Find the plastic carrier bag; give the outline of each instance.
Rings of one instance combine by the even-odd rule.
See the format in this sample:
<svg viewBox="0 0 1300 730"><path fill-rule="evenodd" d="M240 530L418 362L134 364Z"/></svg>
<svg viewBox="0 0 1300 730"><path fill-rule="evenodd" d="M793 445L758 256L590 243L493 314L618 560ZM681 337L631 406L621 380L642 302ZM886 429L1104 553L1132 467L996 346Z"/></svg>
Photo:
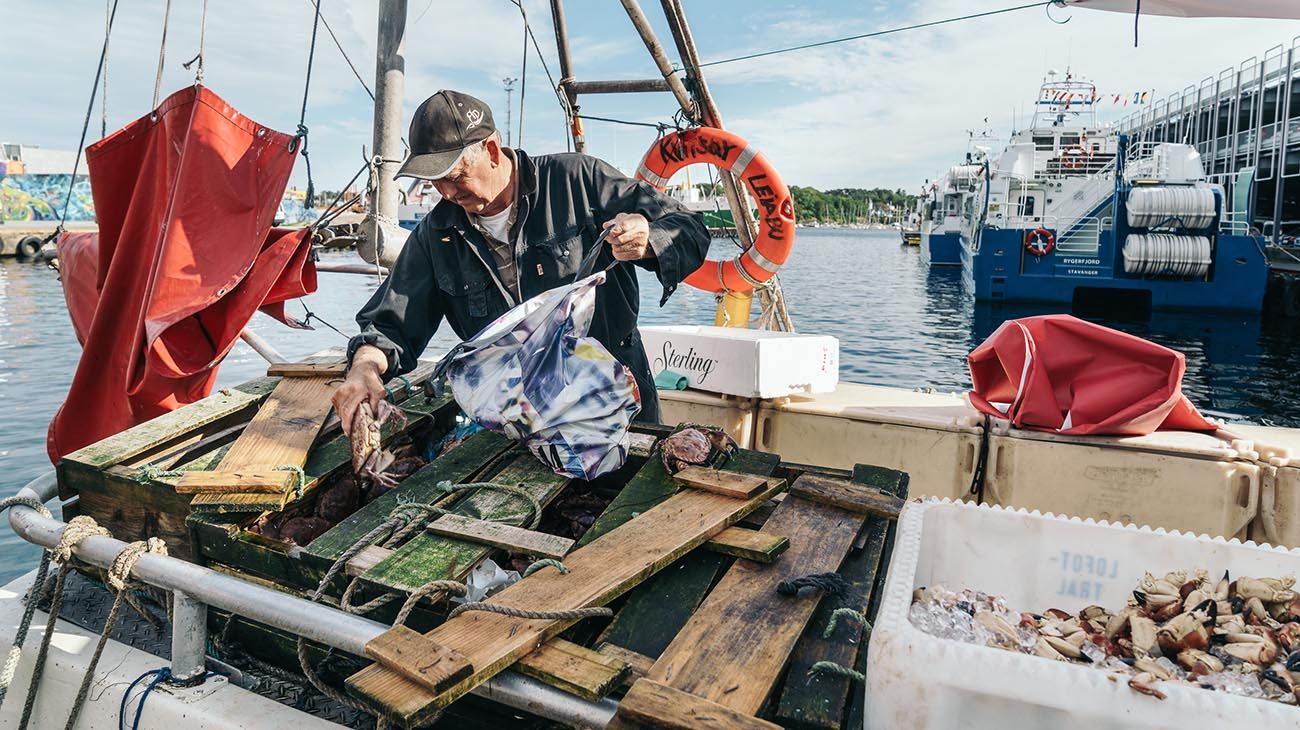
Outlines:
<svg viewBox="0 0 1300 730"><path fill-rule="evenodd" d="M612 356L600 342L586 336L594 313L596 288L606 280L604 271L567 285L551 289L511 309L471 339L452 349L440 364L456 400L467 416L482 426L525 444L538 458L558 474L589 480L616 470L625 463L629 447L629 425L640 409L640 396L631 371Z"/></svg>

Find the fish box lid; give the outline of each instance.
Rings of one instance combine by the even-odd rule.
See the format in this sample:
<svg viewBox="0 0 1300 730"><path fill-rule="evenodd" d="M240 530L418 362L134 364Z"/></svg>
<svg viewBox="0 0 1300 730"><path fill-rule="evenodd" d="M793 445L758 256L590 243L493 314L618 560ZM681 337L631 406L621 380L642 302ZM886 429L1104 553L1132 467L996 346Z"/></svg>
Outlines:
<svg viewBox="0 0 1300 730"><path fill-rule="evenodd" d="M1221 460L1255 460L1257 456L1252 441L1237 437L1225 431L1209 432L1183 431L1159 431L1143 436L1114 436L1064 435L1050 432L1015 428L1006 419L993 418L991 432L996 435L1025 440L1098 447L1145 451L1183 457Z"/></svg>
<svg viewBox="0 0 1300 730"><path fill-rule="evenodd" d="M978 433L982 431L983 415L973 408L964 395L953 393L927 393L895 388L840 382L833 392L810 395L798 395L760 403L761 409L783 413L824 416L863 422L880 423L912 427Z"/></svg>

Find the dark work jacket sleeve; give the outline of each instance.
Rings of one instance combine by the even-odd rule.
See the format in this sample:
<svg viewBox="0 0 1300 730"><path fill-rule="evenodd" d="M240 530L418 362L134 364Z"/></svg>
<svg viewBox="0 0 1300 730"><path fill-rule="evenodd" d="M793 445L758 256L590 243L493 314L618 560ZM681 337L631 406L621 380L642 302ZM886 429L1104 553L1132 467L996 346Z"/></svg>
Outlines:
<svg viewBox="0 0 1300 730"><path fill-rule="evenodd" d="M685 206L646 183L626 176L602 160L591 158L592 164L588 190L589 199L600 201L602 209L598 211L602 223L621 213L639 213L649 220L651 247L657 255L634 263L655 272L663 288L661 307L683 279L701 266L707 257L710 237L701 215L690 211Z"/></svg>
<svg viewBox="0 0 1300 730"><path fill-rule="evenodd" d="M348 349L349 367L357 348L363 344L374 345L386 353L389 362L384 378L413 370L418 360L443 318L442 299L436 292L437 284L427 241L427 226L419 226L408 238L389 275L355 317L362 332L351 339Z"/></svg>

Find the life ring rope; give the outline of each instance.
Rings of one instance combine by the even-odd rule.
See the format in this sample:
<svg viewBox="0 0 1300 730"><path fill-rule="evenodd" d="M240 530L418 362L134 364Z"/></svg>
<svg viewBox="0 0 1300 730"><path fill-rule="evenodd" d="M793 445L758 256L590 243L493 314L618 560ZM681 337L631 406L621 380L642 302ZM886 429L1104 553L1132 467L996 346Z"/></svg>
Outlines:
<svg viewBox="0 0 1300 730"><path fill-rule="evenodd" d="M762 286L776 274L791 252L795 235L793 200L789 190L766 157L739 136L718 128L700 127L680 131L664 136L652 144L637 169L637 178L662 191L675 174L690 164L707 163L728 170L744 183L759 207L758 230L754 245L732 259L707 261L684 280L691 286L714 293L747 292Z"/></svg>
<svg viewBox="0 0 1300 730"><path fill-rule="evenodd" d="M1040 227L1027 232L1024 241L1025 248L1028 252L1036 257L1042 257L1053 251L1055 242L1055 236L1050 230Z"/></svg>

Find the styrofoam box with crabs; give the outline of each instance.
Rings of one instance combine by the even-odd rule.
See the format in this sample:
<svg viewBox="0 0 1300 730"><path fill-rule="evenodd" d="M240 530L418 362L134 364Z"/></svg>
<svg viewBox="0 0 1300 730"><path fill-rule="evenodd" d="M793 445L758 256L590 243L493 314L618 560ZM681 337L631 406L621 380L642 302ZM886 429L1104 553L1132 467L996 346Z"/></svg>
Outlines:
<svg viewBox="0 0 1300 730"><path fill-rule="evenodd" d="M976 728L1069 730L1240 727L1254 730L1300 727L1300 709L1271 701L1247 698L1192 686L1160 683L1165 700L1137 693L1127 685L1127 679L1099 669L940 638L920 631L908 619L913 590L938 584L955 591L968 588L1004 597L1012 610L1039 612L1051 607L1073 612L1094 604L1117 611L1147 571L1160 576L1171 570L1205 568L1209 573L1269 577L1300 574L1300 551L1184 534L945 501L910 502L900 518L886 590L870 640L867 688L867 728Z"/></svg>

